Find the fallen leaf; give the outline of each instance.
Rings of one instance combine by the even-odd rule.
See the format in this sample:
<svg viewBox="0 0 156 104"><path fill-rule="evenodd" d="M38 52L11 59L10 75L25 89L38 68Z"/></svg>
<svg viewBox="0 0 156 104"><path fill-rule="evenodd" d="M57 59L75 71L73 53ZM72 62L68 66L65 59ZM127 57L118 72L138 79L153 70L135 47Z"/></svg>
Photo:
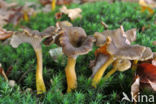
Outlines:
<svg viewBox="0 0 156 104"><path fill-rule="evenodd" d="M64 7L60 8L60 12L64 13L64 14L68 15L68 16L71 20L75 20L77 18L81 18L82 16L80 13L83 11L79 8L69 9L68 10L66 6L62 6Z"/></svg>
<svg viewBox="0 0 156 104"><path fill-rule="evenodd" d="M153 0L139 0L139 3L141 7L141 12L143 12L147 10L151 15L155 13L154 12L153 8L156 8L156 2Z"/></svg>
<svg viewBox="0 0 156 104"><path fill-rule="evenodd" d="M11 37L13 33L14 32L8 31L7 31L4 29L0 28L0 40L5 40Z"/></svg>
<svg viewBox="0 0 156 104"><path fill-rule="evenodd" d="M154 14L154 10L151 8L147 6L141 6L141 12L145 12L147 10L152 16Z"/></svg>
<svg viewBox="0 0 156 104"><path fill-rule="evenodd" d="M139 0L139 4L142 6L146 6L152 8L156 8L156 1L154 0Z"/></svg>
<svg viewBox="0 0 156 104"><path fill-rule="evenodd" d="M156 45L156 41L153 41L152 44L155 45Z"/></svg>
<svg viewBox="0 0 156 104"><path fill-rule="evenodd" d="M131 86L131 95L134 99L136 103L138 101L136 100L138 96L140 84L140 77L138 76L137 75L134 82Z"/></svg>
<svg viewBox="0 0 156 104"><path fill-rule="evenodd" d="M69 4L73 2L73 0L57 0L57 3L55 4L60 5L65 5ZM75 0L77 1L79 0Z"/></svg>
<svg viewBox="0 0 156 104"><path fill-rule="evenodd" d="M144 87L147 87L153 89L155 92L156 90L156 66L153 65L149 63L141 63L143 64L139 64L136 71L136 75L139 76L140 80L140 83L143 85L141 86L147 85Z"/></svg>
<svg viewBox="0 0 156 104"><path fill-rule="evenodd" d="M13 68L14 67L10 66L7 71L6 74L8 77L11 72Z"/></svg>
<svg viewBox="0 0 156 104"><path fill-rule="evenodd" d="M57 19L61 19L61 18L63 14L60 12L59 12L55 14L55 18Z"/></svg>
<svg viewBox="0 0 156 104"><path fill-rule="evenodd" d="M51 4L52 0L39 0L40 3L44 6L48 4Z"/></svg>
<svg viewBox="0 0 156 104"><path fill-rule="evenodd" d="M152 82L149 80L148 80L150 84L154 91L156 91L156 82Z"/></svg>

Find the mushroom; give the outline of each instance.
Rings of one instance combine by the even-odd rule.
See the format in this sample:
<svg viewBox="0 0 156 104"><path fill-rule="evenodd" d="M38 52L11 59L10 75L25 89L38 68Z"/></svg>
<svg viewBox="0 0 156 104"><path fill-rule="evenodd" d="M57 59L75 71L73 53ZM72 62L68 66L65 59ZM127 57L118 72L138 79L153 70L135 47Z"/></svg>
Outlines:
<svg viewBox="0 0 156 104"><path fill-rule="evenodd" d="M132 29L131 29L127 31L126 32L126 36L130 43L134 42L135 40L136 42L136 29L134 28Z"/></svg>
<svg viewBox="0 0 156 104"><path fill-rule="evenodd" d="M12 37L11 40L10 45L11 43L12 47L16 48L22 43L27 43L31 44L36 54L37 60L36 78L36 84L37 90L37 94L41 94L45 92L46 92L46 90L44 82L42 75L42 67L43 67L42 63L43 65L42 60L42 49L41 44L40 44L43 39L44 38L49 36L50 34L51 36L51 31L52 31L54 27L48 27L47 29L42 32L38 32L37 30L33 31L29 29L25 29L21 32L15 32Z"/></svg>
<svg viewBox="0 0 156 104"><path fill-rule="evenodd" d="M104 80L107 80L111 75L117 71L123 72L124 71L128 70L131 66L131 62L129 60L125 59L118 59L114 61L113 64L113 69L112 69L104 76Z"/></svg>
<svg viewBox="0 0 156 104"><path fill-rule="evenodd" d="M96 39L96 45L100 47L98 50L97 54L103 54L103 57L96 57L101 59L99 60L97 59L95 66L92 68L93 72L92 77L92 86L96 87L96 86L99 82L103 74L108 66L114 61L118 59L136 60L139 60L148 59L152 57L152 55L148 56L144 55L142 58L144 51L145 53L146 47L138 45L130 45L130 43L126 36L126 32L124 32L122 25L119 29L115 30L107 30L101 33L97 32L94 35L94 36ZM102 64L100 61L103 60ZM100 50L104 50L105 51L100 51ZM100 65L98 64L99 62L100 64Z"/></svg>
<svg viewBox="0 0 156 104"><path fill-rule="evenodd" d="M64 53L68 58L68 60L67 64L65 68L66 77L67 81L67 92L71 92L71 90L76 88L77 86L77 79L75 71L75 68L76 60L79 55L83 55L88 53L88 52L92 50L92 49L94 38L90 36L87 36L85 32L82 28L78 27L67 26L65 25L60 25L58 24L61 29L62 29L63 33L61 34L60 34L59 38L56 39L60 40L56 43L61 46Z"/></svg>

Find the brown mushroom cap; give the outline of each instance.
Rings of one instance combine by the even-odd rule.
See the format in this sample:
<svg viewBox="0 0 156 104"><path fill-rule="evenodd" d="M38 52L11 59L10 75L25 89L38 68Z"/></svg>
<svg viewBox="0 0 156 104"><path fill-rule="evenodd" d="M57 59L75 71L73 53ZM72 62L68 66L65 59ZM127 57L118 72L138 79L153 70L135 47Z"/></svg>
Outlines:
<svg viewBox="0 0 156 104"><path fill-rule="evenodd" d="M127 43L127 39L123 33L123 32L122 28L118 28L120 29L112 30L107 30L101 33L96 32L94 36L95 36L96 40L96 45L98 46L102 46L106 41L106 39L107 37L111 37L112 41L108 47L107 48L108 53L116 58L124 59L135 60L140 60L143 54L146 49L146 47L138 45L131 45Z"/></svg>
<svg viewBox="0 0 156 104"><path fill-rule="evenodd" d="M134 28L135 29L131 29L127 31L126 32L126 36L130 43L136 41L136 29Z"/></svg>
<svg viewBox="0 0 156 104"><path fill-rule="evenodd" d="M33 48L37 49L35 48L41 48L40 43L42 40L42 39L47 37L51 35L51 31L49 31L53 29L53 27L50 27L48 28L42 32L40 32L36 30L31 30L27 28L28 29L25 29L21 32L15 32L12 37L11 40L11 42L10 42L13 47L16 48L22 43L25 43L23 42L31 44L33 47Z"/></svg>
<svg viewBox="0 0 156 104"><path fill-rule="evenodd" d="M62 29L63 33L61 35L59 39L60 43L61 47L62 46L64 54L68 56L69 57L74 57L78 55L81 55L86 54L90 51L91 51L93 44L94 38L90 36L87 37L86 33L85 32L82 28L78 27L63 27Z"/></svg>
<svg viewBox="0 0 156 104"><path fill-rule="evenodd" d="M141 58L139 59L142 61L148 60L153 58L153 53L151 49L147 47L146 48Z"/></svg>
<svg viewBox="0 0 156 104"><path fill-rule="evenodd" d="M68 21L59 21L61 22L57 22L56 25L58 27L66 27L67 26L72 27L73 26L72 23L71 23Z"/></svg>

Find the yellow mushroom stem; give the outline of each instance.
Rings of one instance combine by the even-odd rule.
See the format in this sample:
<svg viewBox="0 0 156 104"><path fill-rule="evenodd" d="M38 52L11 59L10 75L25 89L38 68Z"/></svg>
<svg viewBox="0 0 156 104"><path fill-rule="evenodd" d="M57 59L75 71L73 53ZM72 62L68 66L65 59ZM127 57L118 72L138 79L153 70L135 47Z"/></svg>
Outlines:
<svg viewBox="0 0 156 104"><path fill-rule="evenodd" d="M68 62L66 68L65 69L67 84L67 92L71 92L71 90L76 88L77 86L77 81L75 69L76 59L71 57L68 57Z"/></svg>
<svg viewBox="0 0 156 104"><path fill-rule="evenodd" d="M23 17L26 22L30 21L29 20L29 19L27 11L24 11L24 16Z"/></svg>
<svg viewBox="0 0 156 104"><path fill-rule="evenodd" d="M42 94L46 92L46 90L43 78L42 73L42 50L40 49L36 49L35 51L37 58L37 63L36 76L36 84L37 90L37 94Z"/></svg>
<svg viewBox="0 0 156 104"><path fill-rule="evenodd" d="M103 65L96 73L92 80L92 86L96 88L96 86L100 81L103 75L103 74L107 68L114 60L112 56L110 56L107 62L103 64Z"/></svg>
<svg viewBox="0 0 156 104"><path fill-rule="evenodd" d="M2 72L2 74L5 80L8 81L8 78L5 73L3 69Z"/></svg>
<svg viewBox="0 0 156 104"><path fill-rule="evenodd" d="M132 69L134 72L137 68L138 60L134 60L133 62Z"/></svg>
<svg viewBox="0 0 156 104"><path fill-rule="evenodd" d="M106 80L113 74L117 71L117 67L113 67L104 77L104 82Z"/></svg>
<svg viewBox="0 0 156 104"><path fill-rule="evenodd" d="M51 7L52 11L54 11L56 6L56 0L52 0Z"/></svg>

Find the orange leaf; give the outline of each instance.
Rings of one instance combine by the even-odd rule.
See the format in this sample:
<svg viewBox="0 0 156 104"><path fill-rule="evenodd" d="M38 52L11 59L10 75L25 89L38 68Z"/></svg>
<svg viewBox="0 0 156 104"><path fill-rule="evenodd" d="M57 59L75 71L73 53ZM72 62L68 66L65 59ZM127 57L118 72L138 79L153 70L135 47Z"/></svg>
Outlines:
<svg viewBox="0 0 156 104"><path fill-rule="evenodd" d="M145 12L147 10L152 16L154 14L154 10L151 8L147 6L141 6L141 12Z"/></svg>
<svg viewBox="0 0 156 104"><path fill-rule="evenodd" d="M105 44L101 47L99 48L95 51L95 55L96 57L98 53L105 54L106 55L110 54L107 52L107 44Z"/></svg>
<svg viewBox="0 0 156 104"><path fill-rule="evenodd" d="M149 83L148 79L149 80L152 82L156 82L156 66L153 65L149 63L143 63L139 65L138 64L137 72L136 72L139 77L140 77L140 81L143 83Z"/></svg>

